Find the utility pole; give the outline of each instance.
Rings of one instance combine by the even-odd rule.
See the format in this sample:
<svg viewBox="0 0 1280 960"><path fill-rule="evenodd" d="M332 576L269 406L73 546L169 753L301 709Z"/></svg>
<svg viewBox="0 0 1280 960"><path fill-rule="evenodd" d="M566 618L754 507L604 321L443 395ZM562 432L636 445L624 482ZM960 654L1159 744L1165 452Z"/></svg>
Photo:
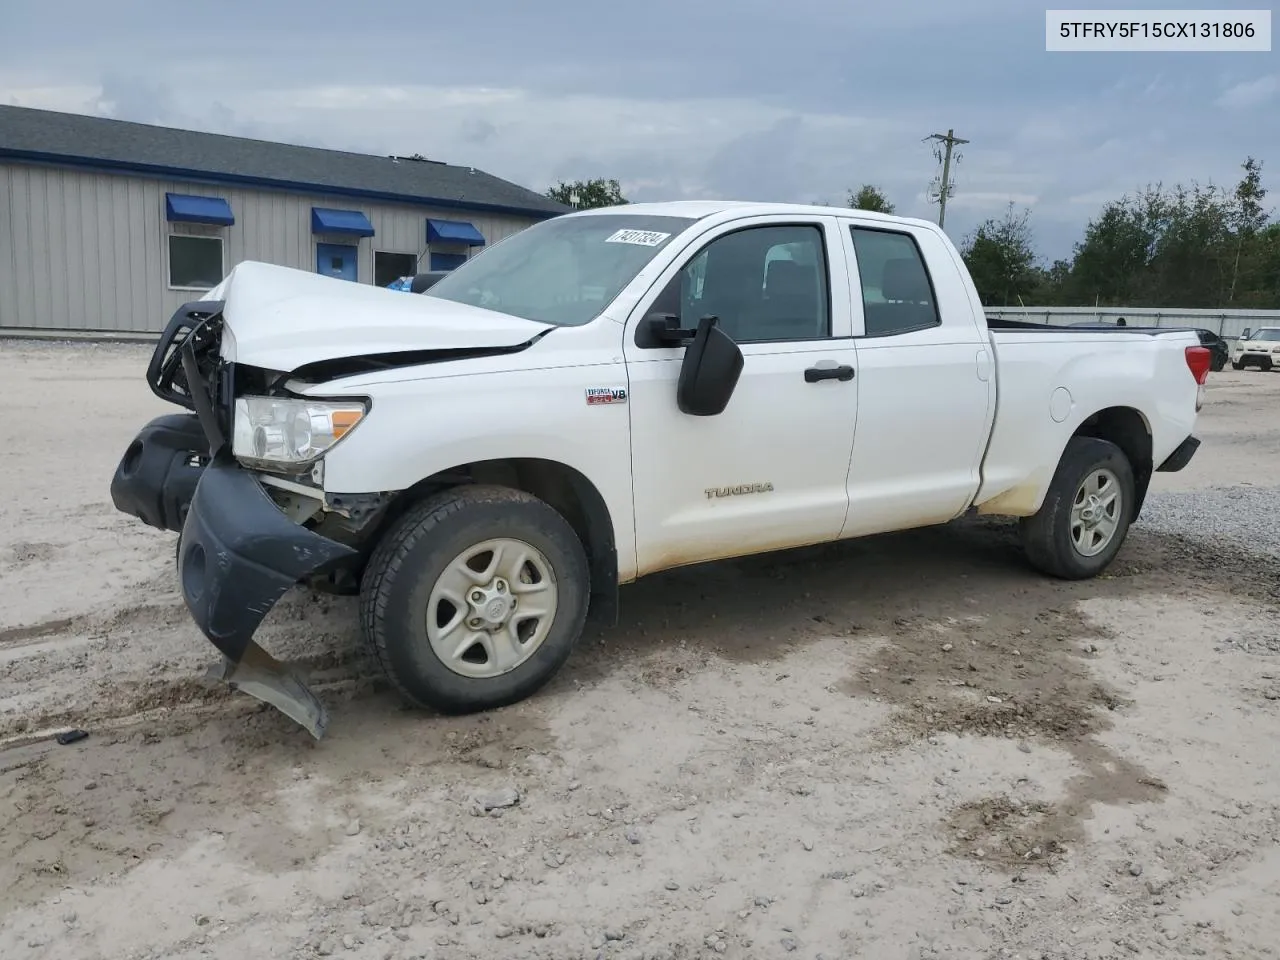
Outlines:
<svg viewBox="0 0 1280 960"><path fill-rule="evenodd" d="M941 158L943 165L943 169L938 193L940 209L938 223L940 227L944 227L946 202L953 187L950 177L953 150L955 146L968 143L968 140L957 138L954 134L954 130L949 128L946 134L934 134L923 139L936 141L944 145ZM941 152L935 146L935 158ZM958 164L960 157L958 153L955 160Z"/></svg>

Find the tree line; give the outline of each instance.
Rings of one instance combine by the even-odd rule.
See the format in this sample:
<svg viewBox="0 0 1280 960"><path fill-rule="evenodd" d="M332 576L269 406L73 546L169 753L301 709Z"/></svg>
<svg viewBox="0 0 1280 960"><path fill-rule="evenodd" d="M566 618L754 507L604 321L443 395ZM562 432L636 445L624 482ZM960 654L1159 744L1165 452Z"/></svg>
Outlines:
<svg viewBox="0 0 1280 960"><path fill-rule="evenodd" d="M1249 156L1241 166L1244 175L1232 189L1200 184L1152 185L1108 203L1088 223L1068 258L1046 263L1036 254L1030 209L1011 206L1001 218L988 218L962 239L960 250L985 306L1103 306L1193 308L1280 309L1280 222L1274 222L1265 204L1267 192L1262 182L1262 163ZM893 212L882 193L869 184L848 199L851 207Z"/></svg>
<svg viewBox="0 0 1280 960"><path fill-rule="evenodd" d="M961 240L960 250L985 306L1103 306L1193 308L1280 309L1280 225L1267 207L1261 162L1249 156L1241 165L1243 174L1233 188L1199 184L1151 185L1107 203L1088 223L1068 258L1046 263L1036 252L1030 209L1010 206L1002 217L986 219ZM590 180L557 185L547 195L578 208L626 203L617 180ZM876 184L865 184L847 196L848 207L892 213L896 207Z"/></svg>

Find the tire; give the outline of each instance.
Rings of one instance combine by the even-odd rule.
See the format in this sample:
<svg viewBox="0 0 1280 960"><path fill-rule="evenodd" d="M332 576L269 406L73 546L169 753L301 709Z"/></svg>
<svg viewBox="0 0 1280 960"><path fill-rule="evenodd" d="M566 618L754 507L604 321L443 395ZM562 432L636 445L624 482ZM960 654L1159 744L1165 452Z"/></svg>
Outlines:
<svg viewBox="0 0 1280 960"><path fill-rule="evenodd" d="M1270 372L1273 368L1273 360L1269 357L1262 360L1259 364L1259 368L1261 372Z"/></svg>
<svg viewBox="0 0 1280 960"><path fill-rule="evenodd" d="M1236 371L1244 369L1244 364L1241 362L1232 361L1231 365Z"/></svg>
<svg viewBox="0 0 1280 960"><path fill-rule="evenodd" d="M373 552L363 576L359 606L363 634L391 682L411 704L449 714L471 713L505 706L527 698L549 682L568 659L584 627L590 594L590 570L583 545L563 515L531 494L505 487L476 485L452 488L415 505L390 528ZM480 585L474 565L469 576L458 565L469 551L485 548L476 561L493 560L492 542L507 541L497 573ZM519 574L509 561L522 557L530 561L519 568L529 575L537 570L546 589L525 593L510 588ZM448 573L459 588L450 593L480 597L479 607L469 600L464 611L437 590ZM548 613L541 618L520 617L533 603ZM472 622L497 629L494 634L472 632ZM526 650L520 646L521 633L525 642L537 641ZM477 641L462 649L463 637ZM516 640L503 645L500 640L514 636ZM489 664L476 662L482 653Z"/></svg>
<svg viewBox="0 0 1280 960"><path fill-rule="evenodd" d="M1211 372L1221 372L1225 367L1227 362L1225 358L1219 358L1214 358L1211 362Z"/></svg>
<svg viewBox="0 0 1280 960"><path fill-rule="evenodd" d="M1073 437L1067 444L1040 510L1020 523L1024 549L1031 564L1042 572L1062 579L1077 580L1095 577L1109 566L1122 546L1131 523L1135 504L1135 483L1132 466L1120 448L1107 441L1086 437ZM1105 497L1107 488L1113 488L1118 495L1113 520L1110 538L1101 544L1085 543L1098 548L1092 553L1082 550L1072 533L1077 525L1073 509L1087 482L1101 475L1107 476L1107 486L1101 493ZM1110 528L1105 522L1091 532L1095 534ZM1081 531L1088 540L1089 529L1082 525Z"/></svg>

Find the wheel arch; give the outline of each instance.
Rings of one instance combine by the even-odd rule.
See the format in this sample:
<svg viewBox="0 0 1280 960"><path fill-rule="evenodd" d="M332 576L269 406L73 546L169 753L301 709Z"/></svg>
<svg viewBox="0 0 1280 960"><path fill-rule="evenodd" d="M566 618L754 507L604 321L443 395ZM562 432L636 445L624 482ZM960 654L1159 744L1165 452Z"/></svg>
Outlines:
<svg viewBox="0 0 1280 960"><path fill-rule="evenodd" d="M1139 517L1148 491L1154 468L1152 431L1147 419L1137 408L1126 406L1111 406L1098 411L1085 418L1073 432L1071 437L1088 437L1108 441L1119 447L1129 461L1134 473L1135 489L1134 522Z"/></svg>
<svg viewBox="0 0 1280 960"><path fill-rule="evenodd" d="M444 489L467 484L494 484L521 490L539 498L561 514L577 534L587 554L591 580L589 620L610 626L617 622L619 601L618 559L613 519L603 495L587 477L575 468L556 460L533 458L498 458L460 464L434 473L401 493L383 521L384 529L415 503Z"/></svg>

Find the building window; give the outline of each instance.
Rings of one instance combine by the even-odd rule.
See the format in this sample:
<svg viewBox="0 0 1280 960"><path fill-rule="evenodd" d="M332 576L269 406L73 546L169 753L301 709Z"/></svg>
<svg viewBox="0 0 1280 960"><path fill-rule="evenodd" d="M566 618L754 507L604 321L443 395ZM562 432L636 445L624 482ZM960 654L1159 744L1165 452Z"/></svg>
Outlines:
<svg viewBox="0 0 1280 960"><path fill-rule="evenodd" d="M417 271L417 256L413 254L375 251L374 256L374 285L381 287L385 287L402 277L414 275Z"/></svg>
<svg viewBox="0 0 1280 960"><path fill-rule="evenodd" d="M216 286L224 278L223 242L220 237L169 235L169 286L174 288L197 289L209 289Z"/></svg>

